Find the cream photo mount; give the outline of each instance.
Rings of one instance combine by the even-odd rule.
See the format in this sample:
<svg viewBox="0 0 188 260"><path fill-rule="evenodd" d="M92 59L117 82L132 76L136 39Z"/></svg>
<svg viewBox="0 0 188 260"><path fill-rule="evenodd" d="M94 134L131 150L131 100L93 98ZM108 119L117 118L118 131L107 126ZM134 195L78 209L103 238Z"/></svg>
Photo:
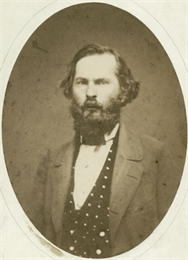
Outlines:
<svg viewBox="0 0 188 260"><path fill-rule="evenodd" d="M1 165L1 183L2 199L1 203L3 207L2 214L2 242L1 247L3 255L1 259L6 259L12 257L23 259L31 258L33 259L41 257L49 259L58 259L64 257L74 257L56 247L46 240L34 226L25 214L16 197L10 182L7 172L2 146L0 151ZM57 12L67 7L78 4L87 3L91 3L88 1L57 1L29 2L25 1L19 2L13 2L2 1L1 5L2 19L2 26L1 31L3 31L2 44L7 46L3 49L1 60L1 80L2 84L1 97L1 120L2 118L3 104L7 83L16 60L27 40L36 29L48 18ZM187 51L186 47L187 43L187 38L182 38L181 45L176 46L174 38L179 27L186 32L186 24L182 24L184 18L177 22L177 27L172 29L164 17L167 10L169 16L173 17L176 11L175 7L168 10L169 5L173 6L173 3L187 7L187 1L178 3L174 2L166 1L166 4L162 6L162 2L154 2L124 1L120 2L110 1L97 1L97 3L109 4L124 10L130 13L144 23L154 34L161 43L164 49L168 55L173 65L178 77L184 97L186 109L187 112L187 78L186 57ZM182 260L186 253L186 241L182 241L182 235L179 235L179 230L187 232L186 218L187 216L186 196L187 192L187 178L186 174L188 167L186 160L182 177L179 189L170 209L156 230L145 241L135 248L115 258L137 259L159 259L162 257L167 257L172 258L177 252L174 251L174 246L171 239L169 230L173 230L174 234L179 237L176 241L180 241L178 245L181 253ZM160 15L162 20L159 21L157 17L153 17L157 8L164 11L164 16ZM17 239L17 230L18 226L20 230L19 236L23 249L19 248L18 244L20 243ZM20 16L21 20L14 24L14 16L10 17L14 12L16 19ZM28 12L28 8L33 9L23 19L20 15ZM164 23L168 24L170 32L165 29ZM6 236L8 230L13 237L9 238ZM186 15L183 11L183 7L179 9L183 12L179 15ZM12 245L11 249L15 253L10 253L9 245ZM8 28L9 20L13 23Z"/></svg>

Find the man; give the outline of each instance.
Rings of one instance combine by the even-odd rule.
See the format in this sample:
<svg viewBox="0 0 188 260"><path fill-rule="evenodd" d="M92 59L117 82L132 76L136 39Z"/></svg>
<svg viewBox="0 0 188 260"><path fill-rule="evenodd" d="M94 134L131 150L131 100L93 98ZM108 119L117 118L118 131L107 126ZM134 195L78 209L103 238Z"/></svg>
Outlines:
<svg viewBox="0 0 188 260"><path fill-rule="evenodd" d="M175 170L173 164L164 149L164 145L152 137L135 135L129 131L127 126L122 124L120 114L121 108L138 96L139 83L134 80L130 71L125 62L116 51L108 47L92 44L80 50L74 57L67 78L61 83L66 97L71 99L71 113L74 119L74 125L76 134L74 140L49 154L41 165L37 174L35 194L42 204L36 210L39 221L34 221L37 227L52 243L68 252L78 256L93 258L102 258L116 255L128 251L140 243L150 235L164 216L170 206L177 188L173 181Z"/></svg>

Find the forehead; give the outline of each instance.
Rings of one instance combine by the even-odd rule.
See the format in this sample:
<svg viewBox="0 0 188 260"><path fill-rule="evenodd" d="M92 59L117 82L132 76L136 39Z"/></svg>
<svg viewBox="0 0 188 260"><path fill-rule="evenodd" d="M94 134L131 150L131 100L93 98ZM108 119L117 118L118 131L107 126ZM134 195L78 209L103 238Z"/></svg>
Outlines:
<svg viewBox="0 0 188 260"><path fill-rule="evenodd" d="M115 58L114 55L107 53L103 54L97 54L89 56L87 56L78 61L78 62L76 65L75 77L95 77L93 78L100 77L108 77L116 75L115 72L116 74L117 63Z"/></svg>

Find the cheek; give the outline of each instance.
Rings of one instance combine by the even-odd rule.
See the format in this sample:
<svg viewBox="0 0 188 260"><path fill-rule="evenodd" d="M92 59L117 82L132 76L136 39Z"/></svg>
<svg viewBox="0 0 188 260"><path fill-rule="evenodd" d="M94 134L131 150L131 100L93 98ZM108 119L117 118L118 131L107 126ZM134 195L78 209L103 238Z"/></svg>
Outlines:
<svg viewBox="0 0 188 260"><path fill-rule="evenodd" d="M107 101L113 98L117 98L120 93L120 88L118 87L116 88L106 88L105 90L101 90L100 93L101 100L102 99L105 101Z"/></svg>
<svg viewBox="0 0 188 260"><path fill-rule="evenodd" d="M85 96L83 92L84 91L79 90L81 89L73 88L73 93L72 91L73 97L79 104L82 104L85 100Z"/></svg>

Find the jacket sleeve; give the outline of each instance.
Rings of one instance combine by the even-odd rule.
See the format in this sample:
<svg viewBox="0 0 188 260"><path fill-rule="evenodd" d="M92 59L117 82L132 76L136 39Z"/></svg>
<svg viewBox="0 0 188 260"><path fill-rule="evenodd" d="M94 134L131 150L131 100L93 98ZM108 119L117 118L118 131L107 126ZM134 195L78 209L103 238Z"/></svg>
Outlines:
<svg viewBox="0 0 188 260"><path fill-rule="evenodd" d="M158 215L159 221L161 221L163 217L164 217L172 203L178 188L179 184L178 176L179 176L176 166L169 152L165 147L163 143L162 147L161 152L156 162L158 164L157 193L157 201Z"/></svg>

